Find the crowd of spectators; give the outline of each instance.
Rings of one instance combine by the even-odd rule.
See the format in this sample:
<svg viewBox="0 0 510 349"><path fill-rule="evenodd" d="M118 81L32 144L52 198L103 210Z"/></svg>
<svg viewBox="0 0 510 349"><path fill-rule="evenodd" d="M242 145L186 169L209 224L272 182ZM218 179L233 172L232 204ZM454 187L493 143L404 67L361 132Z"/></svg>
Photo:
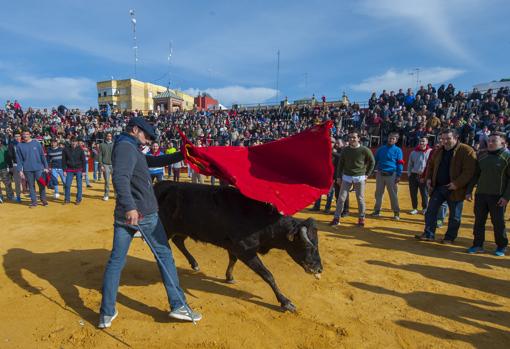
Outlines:
<svg viewBox="0 0 510 349"><path fill-rule="evenodd" d="M395 91L383 91L378 95L374 92L366 103L351 103L345 94L340 101L330 102L323 96L319 102L313 97L298 104L289 104L286 100L278 106L264 106L208 111L180 111L159 114L154 111L143 116L156 126L159 139L157 152L163 153L179 148L180 141L179 130L183 131L193 143L205 145L223 145L246 146L255 145L282 138L300 132L309 127L327 120L333 120L332 137L345 140L350 131L358 130L361 145L373 147L385 144L390 133L399 133L399 146L415 147L424 136L428 137L430 146L436 143L442 129L456 129L460 136L460 141L474 147L485 148L490 132L501 132L510 136L510 94L508 88L481 92L475 89L468 93L457 91L452 84L442 85L436 88L429 84L420 88L415 92L411 89ZM0 109L0 137L4 145L9 146L16 142L15 135L25 131L31 131L31 137L42 144L45 154L54 142L62 147L71 145L71 139L77 140L85 156L84 181L90 187L89 170L93 172L94 179L101 178L101 165L98 159L100 146L110 134L114 137L122 132L131 118L143 114L136 111L132 112L91 109L84 111L69 109L62 105L52 109L23 108L18 101L6 101L4 109ZM89 157L93 159L90 163L94 168L89 168ZM159 174L155 179L160 179L161 168Z"/></svg>
<svg viewBox="0 0 510 349"><path fill-rule="evenodd" d="M502 88L497 91L489 90L482 93L475 88L469 93L457 91L452 84L442 85L437 89L428 83L427 87L421 86L415 94L410 87L405 93L402 88L397 92L383 90L378 97L374 91L367 103L350 103L346 96L339 102L327 102L324 96L321 102L311 99L306 103L298 105L283 103L279 106L265 106L216 111L180 111L164 114L150 113L146 116L157 128L160 138L160 146L165 150L170 141L179 142L180 138L177 130L181 129L193 142L199 139L206 145L252 145L274 140L299 132L317 123L331 119L335 122L333 133L336 138L344 137L351 129L359 130L363 144L373 146L384 144L389 133L399 132L401 145L415 147L422 135L430 135L431 143L435 141L441 129L456 128L461 136L461 142L473 145L484 141L491 130L510 134L509 109L510 94L508 88ZM60 142L68 142L72 136L76 136L90 146L95 142L102 142L107 133L118 134L123 130L131 117L142 114L137 112L118 112L108 113L93 108L85 112L67 109L63 106L50 110L23 109L18 101L7 101L4 109L0 111L0 133L7 143L17 129L28 128L36 139L48 146L54 137Z"/></svg>

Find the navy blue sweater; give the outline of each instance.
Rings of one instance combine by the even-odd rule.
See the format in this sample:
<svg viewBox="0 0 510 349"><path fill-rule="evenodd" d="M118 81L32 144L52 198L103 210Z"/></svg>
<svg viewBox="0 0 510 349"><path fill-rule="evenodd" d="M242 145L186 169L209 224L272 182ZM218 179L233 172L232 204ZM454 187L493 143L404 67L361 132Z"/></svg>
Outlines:
<svg viewBox="0 0 510 349"><path fill-rule="evenodd" d="M58 169L62 169L62 158L63 148L61 147L57 147L55 148L48 148L47 151L47 155L49 166L52 168Z"/></svg>
<svg viewBox="0 0 510 349"><path fill-rule="evenodd" d="M48 166L41 144L37 140L32 140L27 143L19 143L16 147L16 153L17 167L19 171L39 171L49 167Z"/></svg>

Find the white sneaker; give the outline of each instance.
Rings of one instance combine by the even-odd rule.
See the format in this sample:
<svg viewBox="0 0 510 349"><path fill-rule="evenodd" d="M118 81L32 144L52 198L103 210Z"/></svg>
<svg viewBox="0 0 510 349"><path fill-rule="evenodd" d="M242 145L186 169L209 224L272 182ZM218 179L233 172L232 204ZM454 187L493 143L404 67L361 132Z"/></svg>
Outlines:
<svg viewBox="0 0 510 349"><path fill-rule="evenodd" d="M169 317L185 321L199 321L202 319L202 315L199 313L191 310L189 307L188 311L185 306L173 310L169 313Z"/></svg>
<svg viewBox="0 0 510 349"><path fill-rule="evenodd" d="M54 198L57 199L60 197L59 193L54 193Z"/></svg>
<svg viewBox="0 0 510 349"><path fill-rule="evenodd" d="M108 201L109 199L109 197L108 196L104 196L103 199L103 201Z"/></svg>
<svg viewBox="0 0 510 349"><path fill-rule="evenodd" d="M422 211L422 215L425 215L427 211L427 209L423 209Z"/></svg>
<svg viewBox="0 0 510 349"><path fill-rule="evenodd" d="M118 311L116 310L114 315L112 316L111 316L100 314L100 318L98 326L98 328L103 329L111 327L112 322L118 315Z"/></svg>
<svg viewBox="0 0 510 349"><path fill-rule="evenodd" d="M414 215L418 214L418 210L414 209L411 211L410 210L410 214L413 215Z"/></svg>

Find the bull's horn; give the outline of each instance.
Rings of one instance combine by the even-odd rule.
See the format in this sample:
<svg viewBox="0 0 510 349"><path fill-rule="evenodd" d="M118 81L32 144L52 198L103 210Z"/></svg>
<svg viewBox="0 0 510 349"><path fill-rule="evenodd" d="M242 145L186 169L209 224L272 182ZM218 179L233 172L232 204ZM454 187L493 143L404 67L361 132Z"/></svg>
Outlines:
<svg viewBox="0 0 510 349"><path fill-rule="evenodd" d="M302 239L304 241L309 244L313 246L313 244L310 240L307 234L307 228L304 226L303 225L300 229L300 236Z"/></svg>

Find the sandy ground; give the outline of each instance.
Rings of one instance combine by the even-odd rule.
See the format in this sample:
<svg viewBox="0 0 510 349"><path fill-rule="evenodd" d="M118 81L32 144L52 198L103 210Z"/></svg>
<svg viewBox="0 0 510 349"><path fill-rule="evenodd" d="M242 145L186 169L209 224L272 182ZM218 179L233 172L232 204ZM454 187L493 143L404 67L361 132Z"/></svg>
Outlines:
<svg viewBox="0 0 510 349"><path fill-rule="evenodd" d="M95 184L93 189L86 189L82 206L62 206L62 199L50 202L50 206L33 209L9 203L0 206L1 255L0 284L0 348L240 348L510 348L510 257L500 258L487 254L470 256L464 252L471 242L472 204L465 205L462 228L456 246L416 242L412 235L422 230L422 217L403 213L401 222L394 222L388 209L380 219L368 219L365 229L355 227L356 217L345 218L341 227L332 228L327 225L332 216L303 210L297 217L315 216L320 225L320 250L324 267L322 279L317 281L295 264L285 252L274 250L262 258L275 277L284 294L298 307L298 314L282 313L271 290L256 274L239 263L236 268L237 283L233 285L223 283L227 253L211 245L189 242L189 247L201 265L201 272L192 272L183 256L174 248L175 257L182 285L193 308L203 313L204 319L197 325L170 321L167 315L168 307L157 267L147 246L138 238L132 244L118 295L119 316L110 330L96 330L103 269L111 248L113 200L101 202L102 184ZM402 183L399 193L402 209L410 209L407 185ZM372 208L374 187L372 182L367 190L368 208ZM492 233L489 229L487 249L494 250ZM390 203L385 195L385 208Z"/></svg>

